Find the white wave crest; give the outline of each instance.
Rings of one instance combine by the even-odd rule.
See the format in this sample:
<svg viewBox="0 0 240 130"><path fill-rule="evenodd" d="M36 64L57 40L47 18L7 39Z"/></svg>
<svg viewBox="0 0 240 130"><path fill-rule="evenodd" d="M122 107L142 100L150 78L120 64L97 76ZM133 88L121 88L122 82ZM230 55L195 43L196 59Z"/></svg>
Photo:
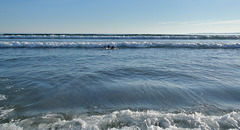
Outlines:
<svg viewBox="0 0 240 130"><path fill-rule="evenodd" d="M0 94L0 100L6 100L7 99L5 95Z"/></svg>
<svg viewBox="0 0 240 130"><path fill-rule="evenodd" d="M0 119L4 119L8 114L14 110L15 109L5 109L2 107L0 107Z"/></svg>
<svg viewBox="0 0 240 130"><path fill-rule="evenodd" d="M220 42L222 41L216 42L208 42L200 41L202 42L186 41L153 41L155 42L147 41L138 41L140 42L134 41L126 41L112 42L108 41L104 42L32 42L22 41L24 42L16 41L0 41L0 48L103 48L107 46L108 45L113 45L119 48L240 48L240 42L236 41L232 42Z"/></svg>
<svg viewBox="0 0 240 130"><path fill-rule="evenodd" d="M223 35L225 34L219 35L180 35L182 34L177 35L171 34L173 35L163 34L1 34L0 37L0 39L240 39L240 35L238 34L229 34Z"/></svg>
<svg viewBox="0 0 240 130"><path fill-rule="evenodd" d="M113 129L111 130L120 129L150 129L148 130L155 129L238 129L240 122L240 112L233 112L220 116L204 115L200 113L186 114L188 113L164 113L156 111L143 111L143 112L127 110L123 110L121 111L116 111L109 114L104 115L82 116L78 117L68 120L65 119L63 115L57 114L50 114L43 116L26 119L21 121L11 122L7 124L1 124L0 127L2 129L9 126L26 129L92 129L96 130L103 129Z"/></svg>

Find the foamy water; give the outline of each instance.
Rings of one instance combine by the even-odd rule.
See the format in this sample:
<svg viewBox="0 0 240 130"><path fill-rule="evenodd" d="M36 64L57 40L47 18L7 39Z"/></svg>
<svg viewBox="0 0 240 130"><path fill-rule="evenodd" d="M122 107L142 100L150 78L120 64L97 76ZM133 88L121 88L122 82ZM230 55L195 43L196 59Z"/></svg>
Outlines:
<svg viewBox="0 0 240 130"><path fill-rule="evenodd" d="M238 128L239 126L240 114L237 112L232 112L228 114L221 116L207 116L200 113L194 113L190 114L182 113L163 113L156 111L145 111L143 112L127 110L123 110L121 111L116 111L106 115L82 116L71 119L65 119L64 115L58 114L49 114L35 117L18 121L11 121L11 123L1 124L0 127L3 129L7 128L10 129L59 129L57 128L66 129L97 129L95 130L102 129L133 129L178 129L208 129L231 128Z"/></svg>
<svg viewBox="0 0 240 130"><path fill-rule="evenodd" d="M0 93L0 100L6 100L7 99L5 95L1 95Z"/></svg>
<svg viewBox="0 0 240 130"><path fill-rule="evenodd" d="M107 46L108 45L115 46L121 48L198 48L196 49L203 48L218 48L229 49L240 48L240 40L203 40L205 41L199 40L188 40L184 41L180 40L131 40L113 40L115 41L107 40L101 40L103 39L96 40L90 39L92 40L83 40L84 42L75 39L71 39L71 40L67 39L63 41L57 39L49 41L43 40L37 40L33 39L35 40L22 40L18 41L14 40L0 40L0 48L103 48Z"/></svg>
<svg viewBox="0 0 240 130"><path fill-rule="evenodd" d="M239 40L240 38L240 34L196 34L186 35L188 34L178 34L180 35L172 34L0 34L0 39L109 39L113 40L116 39L123 39L127 40L132 39L136 40L137 39L144 39L148 40L155 39L180 39L184 40L191 39L200 39L207 40L205 39L214 40L226 40L224 39L233 40Z"/></svg>

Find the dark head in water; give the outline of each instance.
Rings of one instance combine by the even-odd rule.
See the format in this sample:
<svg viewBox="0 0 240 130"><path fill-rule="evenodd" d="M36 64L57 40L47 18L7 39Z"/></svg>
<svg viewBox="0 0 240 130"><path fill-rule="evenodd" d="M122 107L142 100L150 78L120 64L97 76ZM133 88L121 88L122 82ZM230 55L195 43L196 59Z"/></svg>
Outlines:
<svg viewBox="0 0 240 130"><path fill-rule="evenodd" d="M110 45L109 46L108 44L107 49L110 49Z"/></svg>
<svg viewBox="0 0 240 130"><path fill-rule="evenodd" d="M114 49L116 47L112 46L111 49Z"/></svg>

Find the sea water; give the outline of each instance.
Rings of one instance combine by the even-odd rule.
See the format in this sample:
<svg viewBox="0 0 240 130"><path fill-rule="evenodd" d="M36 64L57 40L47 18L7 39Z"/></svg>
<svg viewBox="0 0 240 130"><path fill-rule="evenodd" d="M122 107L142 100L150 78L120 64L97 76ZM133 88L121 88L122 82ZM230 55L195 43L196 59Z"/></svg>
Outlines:
<svg viewBox="0 0 240 130"><path fill-rule="evenodd" d="M240 129L240 35L104 35L99 34L95 35L91 34L2 34L0 37L0 129L105 129L226 129ZM113 50L105 49L107 45L114 46L118 49Z"/></svg>

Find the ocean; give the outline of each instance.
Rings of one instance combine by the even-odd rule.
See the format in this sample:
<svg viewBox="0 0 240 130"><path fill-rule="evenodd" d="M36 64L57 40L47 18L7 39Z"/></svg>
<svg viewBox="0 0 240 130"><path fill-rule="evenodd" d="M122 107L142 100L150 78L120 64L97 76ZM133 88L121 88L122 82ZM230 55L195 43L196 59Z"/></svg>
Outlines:
<svg viewBox="0 0 240 130"><path fill-rule="evenodd" d="M129 130L150 129L240 129L240 35L236 34L226 35L227 34L206 35L208 34L194 35L122 34L0 34L0 129L15 129L19 130L46 129L73 129L114 130L119 129ZM115 49L105 49L108 45L115 46Z"/></svg>

